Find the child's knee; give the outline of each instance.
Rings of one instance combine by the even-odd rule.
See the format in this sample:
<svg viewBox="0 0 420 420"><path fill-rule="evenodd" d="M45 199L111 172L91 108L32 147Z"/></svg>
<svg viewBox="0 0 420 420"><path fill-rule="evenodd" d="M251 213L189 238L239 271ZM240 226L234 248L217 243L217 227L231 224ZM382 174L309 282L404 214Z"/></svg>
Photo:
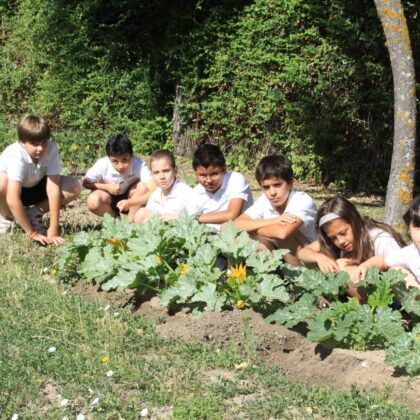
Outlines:
<svg viewBox="0 0 420 420"><path fill-rule="evenodd" d="M62 192L65 198L72 200L76 199L81 193L81 185L79 181L75 178L65 176L67 177L62 177Z"/></svg>
<svg viewBox="0 0 420 420"><path fill-rule="evenodd" d="M5 200L6 198L7 193L8 179L6 175L4 174L0 174L0 197Z"/></svg>
<svg viewBox="0 0 420 420"><path fill-rule="evenodd" d="M147 213L149 213L146 208L140 208L135 214L133 219L134 223L139 223L137 224L145 223L146 220L149 214Z"/></svg>
<svg viewBox="0 0 420 420"><path fill-rule="evenodd" d="M103 199L100 195L95 192L93 192L88 196L87 201L87 206L89 209L90 210L97 210L99 209L105 204Z"/></svg>

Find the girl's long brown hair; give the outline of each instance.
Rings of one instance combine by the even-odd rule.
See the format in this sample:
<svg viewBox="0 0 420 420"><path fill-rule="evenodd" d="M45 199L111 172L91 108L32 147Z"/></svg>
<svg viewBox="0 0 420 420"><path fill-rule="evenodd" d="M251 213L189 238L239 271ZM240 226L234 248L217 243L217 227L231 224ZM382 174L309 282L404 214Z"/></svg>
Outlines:
<svg viewBox="0 0 420 420"><path fill-rule="evenodd" d="M381 229L391 234L400 246L404 246L405 244L402 238L391 226L374 220L368 217L362 217L352 202L341 196L337 196L328 200L322 204L318 211L316 221L316 226L317 236L320 244L321 252L335 259L340 258L341 250L335 246L325 233L323 229L332 221L327 223L320 228L319 221L323 216L329 213L334 213L351 225L353 235L355 242L351 256L355 263L359 264L374 256L374 246L369 235L369 231L375 228Z"/></svg>

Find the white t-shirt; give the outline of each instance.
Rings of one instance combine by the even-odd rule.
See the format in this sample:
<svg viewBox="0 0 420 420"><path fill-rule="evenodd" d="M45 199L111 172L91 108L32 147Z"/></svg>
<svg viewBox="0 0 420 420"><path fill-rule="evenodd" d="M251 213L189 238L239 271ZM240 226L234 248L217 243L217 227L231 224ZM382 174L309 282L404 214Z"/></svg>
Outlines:
<svg viewBox="0 0 420 420"><path fill-rule="evenodd" d="M413 244L411 244L394 252L390 253L385 256L385 264L389 267L397 266L401 266L408 269L415 276L418 281L420 281L420 250Z"/></svg>
<svg viewBox="0 0 420 420"><path fill-rule="evenodd" d="M306 238L312 242L315 240L315 221L317 210L314 200L309 195L304 192L292 189L289 194L284 212L298 217L302 220L302 224L298 229ZM281 215L269 200L264 193L245 213L254 220L275 218Z"/></svg>
<svg viewBox="0 0 420 420"><path fill-rule="evenodd" d="M208 214L227 210L230 200L237 198L244 199L244 204L242 210L243 211L253 204L253 200L251 190L245 178L242 174L235 172L224 172L223 179L220 188L214 193L209 192L200 184L196 185L193 189L188 201L187 210L189 215L196 213ZM220 230L220 224L207 224L210 226Z"/></svg>
<svg viewBox="0 0 420 420"><path fill-rule="evenodd" d="M186 208L189 196L192 191L192 188L186 184L177 180L175 180L168 195L165 196L162 192L161 188L159 187L153 192L148 201L146 207L148 209L156 211L158 213L179 214L182 209Z"/></svg>
<svg viewBox="0 0 420 420"><path fill-rule="evenodd" d="M23 187L32 187L37 184L44 176L55 175L59 175L61 172L58 149L54 143L49 141L47 150L40 159L38 163L34 163L32 159L20 142L16 142L10 145L4 150L0 156L0 171L6 174L9 179L19 181Z"/></svg>
<svg viewBox="0 0 420 420"><path fill-rule="evenodd" d="M388 232L379 228L375 228L369 231L369 236L373 244L374 250L374 256L385 256L391 253L398 252L402 249L393 236Z"/></svg>
<svg viewBox="0 0 420 420"><path fill-rule="evenodd" d="M148 181L152 179L151 173L148 167L144 161L138 157L133 157L131 161L130 167L126 174L121 174L113 167L109 157L105 157L98 160L86 173L85 178L88 182L95 183L115 183L120 184L120 190L119 194L125 193L128 188L139 181Z"/></svg>

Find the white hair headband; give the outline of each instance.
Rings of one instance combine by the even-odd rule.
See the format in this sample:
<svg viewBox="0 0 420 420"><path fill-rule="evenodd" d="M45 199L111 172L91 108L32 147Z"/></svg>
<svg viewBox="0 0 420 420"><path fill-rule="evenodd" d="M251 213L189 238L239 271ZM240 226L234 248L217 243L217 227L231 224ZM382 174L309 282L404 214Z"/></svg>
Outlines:
<svg viewBox="0 0 420 420"><path fill-rule="evenodd" d="M318 224L320 228L327 223L334 220L341 218L342 217L334 213L328 213L321 217L318 223Z"/></svg>

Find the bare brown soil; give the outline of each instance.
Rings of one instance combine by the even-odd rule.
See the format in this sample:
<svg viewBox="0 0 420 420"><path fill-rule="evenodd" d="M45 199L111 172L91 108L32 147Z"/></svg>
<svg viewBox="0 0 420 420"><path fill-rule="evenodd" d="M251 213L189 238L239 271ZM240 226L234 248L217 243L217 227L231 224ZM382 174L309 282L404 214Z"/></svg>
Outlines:
<svg viewBox="0 0 420 420"><path fill-rule="evenodd" d="M383 350L367 351L358 351L336 348L329 348L309 342L301 333L289 330L280 325L268 325L259 314L250 309L226 311L220 313L206 312L199 316L194 316L186 310L170 315L166 309L160 306L158 297L153 297L133 309L133 315L143 315L157 322L156 331L164 337L182 339L189 342L198 342L218 348L234 345L254 349L258 358L266 363L280 365L285 375L292 380L303 381L316 386L326 386L336 389L345 390L355 386L361 389L377 389L392 388L391 399L395 402L402 403L417 409L420 407L420 377L412 378L383 363L385 355ZM98 291L95 286L78 284L73 291L99 303L106 308L108 304L113 309L127 305L133 297L133 292L122 294ZM216 377L224 374L222 372L215 372ZM207 372L210 383L212 372Z"/></svg>

